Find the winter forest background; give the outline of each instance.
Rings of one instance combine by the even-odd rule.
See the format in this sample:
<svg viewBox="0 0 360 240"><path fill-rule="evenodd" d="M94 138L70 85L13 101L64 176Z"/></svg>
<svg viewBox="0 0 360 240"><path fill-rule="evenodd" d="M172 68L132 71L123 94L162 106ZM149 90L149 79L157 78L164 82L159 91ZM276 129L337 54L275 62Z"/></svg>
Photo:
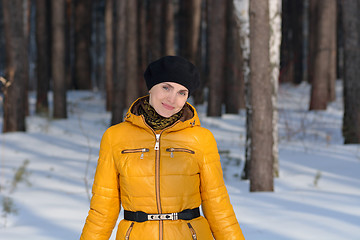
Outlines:
<svg viewBox="0 0 360 240"><path fill-rule="evenodd" d="M49 195L47 188L37 196L36 186L30 187L23 182L33 185L36 179L54 174L56 167L66 163L60 153L70 151L82 161L72 159L66 171L86 173L78 182L83 182L81 206L85 211L77 213L72 228L80 231L85 217L91 192L92 174L96 166L96 156L101 135L108 126L121 122L128 107L137 97L147 94L143 73L148 63L164 55L180 55L192 61L201 71L201 88L189 99L199 110L203 125L213 131L219 146L227 186L246 239L355 239L360 233L354 226L360 225L360 179L355 173L359 170L360 116L360 0L128 0L0 0L0 53L1 121L0 200L4 227L0 229L0 239L24 239L14 237L20 226L31 224L31 216L21 202L30 195L45 199ZM262 204L270 199L280 198L279 191L294 200L298 195L291 195L304 183L310 180L317 188L321 178L336 195L323 196L308 194L322 204L331 202L328 208L339 212L330 214L331 221L324 221L324 230L305 228L315 235L305 238L295 226L293 231L273 230L289 220L290 212L278 210L279 219L266 229L268 222L259 218L272 216ZM60 134L65 142L69 141L77 131L85 138L85 154L82 149L72 149L71 145L57 146L52 134ZM24 231L24 236L35 234L33 239L72 239L78 235L52 225L48 228L64 237L52 237L34 233L36 227ZM306 179L293 177L304 169L295 164L310 156L314 161L305 168L316 171ZM346 164L328 153L328 162L316 154L325 153L329 150L342 149L338 156L349 154ZM43 151L44 141L48 151L37 155L39 166L29 160L31 153L23 145ZM338 232L330 233L333 217L347 223ZM341 176L335 184L324 179L336 171ZM54 186L66 185L66 175L60 175ZM309 216L294 216L290 220L299 219L314 225ZM50 153L59 155L54 163L46 157ZM298 151L297 143L304 145L305 156ZM339 210L342 204L353 207L343 211ZM269 192L270 195L251 195L255 192ZM310 212L314 210L301 205L300 209ZM23 196L17 188L21 188L29 195ZM278 234L269 235L269 228ZM300 206L284 205L290 209ZM252 216L240 217L243 212ZM325 167L329 172L317 170ZM67 203L66 194L61 197ZM260 200L257 206L252 200ZM248 209L262 209L254 212ZM55 211L49 207L48 212Z"/></svg>

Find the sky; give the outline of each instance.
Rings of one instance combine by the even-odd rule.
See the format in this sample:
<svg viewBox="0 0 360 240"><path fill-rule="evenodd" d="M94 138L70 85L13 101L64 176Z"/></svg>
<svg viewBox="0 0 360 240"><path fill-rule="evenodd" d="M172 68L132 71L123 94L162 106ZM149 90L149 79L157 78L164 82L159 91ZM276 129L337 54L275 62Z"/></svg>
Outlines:
<svg viewBox="0 0 360 240"><path fill-rule="evenodd" d="M240 226L247 240L360 240L360 145L344 145L341 133L343 111L341 82L337 82L337 99L329 105L326 111L307 111L311 87L306 83L296 86L289 84L279 85L279 164L280 176L274 180L274 192L249 192L249 181L239 180L244 163L245 125L246 116L244 111L234 114L225 114L221 117L206 117L205 105L197 106L202 126L211 130L215 137L220 152L225 182ZM89 198L97 161L100 140L102 135L109 125L111 114L105 111L105 98L100 92L82 91L69 91L67 95L69 117L65 120L55 120L48 117L35 115L35 93L30 93L30 115L27 119L27 132L0 134L0 240L18 240L23 239L46 240L79 239L89 208ZM116 228L111 238L115 239ZM119 220L124 216L121 210ZM49 93L50 102L53 96Z"/></svg>

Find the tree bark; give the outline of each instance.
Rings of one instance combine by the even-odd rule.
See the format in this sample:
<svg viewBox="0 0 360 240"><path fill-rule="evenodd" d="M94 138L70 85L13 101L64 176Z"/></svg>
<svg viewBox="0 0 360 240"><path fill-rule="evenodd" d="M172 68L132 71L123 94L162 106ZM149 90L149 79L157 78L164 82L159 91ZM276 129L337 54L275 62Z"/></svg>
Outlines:
<svg viewBox="0 0 360 240"><path fill-rule="evenodd" d="M93 63L92 68L94 69L93 77L94 75L93 89L99 89L102 93L105 87L104 81L105 83L105 75L104 71L105 53L104 55L105 50L104 46L105 40L105 23L104 4L105 6L104 0L97 0L93 2L93 28L94 30L92 47L92 61Z"/></svg>
<svg viewBox="0 0 360 240"><path fill-rule="evenodd" d="M308 46L309 44L308 51L308 59L307 64L308 68L307 73L307 81L312 84L314 77L315 61L317 41L318 40L317 36L318 36L317 30L318 32L318 9L317 4L318 0L309 0L309 25Z"/></svg>
<svg viewBox="0 0 360 240"><path fill-rule="evenodd" d="M74 74L76 87L79 89L92 89L91 74L92 70L91 55L90 48L91 50L91 43L92 9L92 1L82 0L75 0L75 65Z"/></svg>
<svg viewBox="0 0 360 240"><path fill-rule="evenodd" d="M148 2L148 8L147 12L148 20L148 32L147 30L148 36L147 46L148 52L148 63L158 59L163 55L162 48L163 50L162 43L162 32L161 28L163 27L162 19L162 0L152 0Z"/></svg>
<svg viewBox="0 0 360 240"><path fill-rule="evenodd" d="M66 85L67 89L75 89L74 70L75 46L75 42L74 37L75 37L74 24L75 13L74 12L75 7L73 6L75 5L73 0L66 0L66 22L65 26L66 52L65 56L66 76Z"/></svg>
<svg viewBox="0 0 360 240"><path fill-rule="evenodd" d="M3 132L24 131L26 130L25 121L25 112L26 110L24 98L26 95L25 91L26 77L25 71L29 69L24 65L28 64L27 46L24 34L24 21L23 0L3 0L3 7L4 27L5 39L6 59L5 74L6 82L3 87L4 97L4 109Z"/></svg>
<svg viewBox="0 0 360 240"><path fill-rule="evenodd" d="M344 42L343 44L344 39L343 34L344 34L343 29L343 8L342 10L343 1L341 0L337 0L337 24L336 29L337 27L336 38L336 45L337 49L336 54L336 61L337 61L336 65L337 67L336 72L337 74L336 79L343 79L343 75L344 69L343 70L344 64Z"/></svg>
<svg viewBox="0 0 360 240"><path fill-rule="evenodd" d="M105 83L106 87L105 86L106 92L106 109L107 111L111 111L112 105L113 94L112 90L113 88L114 68L115 70L114 61L114 29L113 25L114 15L113 17L114 0L106 0L105 7L105 26L106 44L106 48L105 69L105 73L106 79Z"/></svg>
<svg viewBox="0 0 360 240"><path fill-rule="evenodd" d="M208 103L207 116L221 116L222 114L223 93L224 85L225 49L226 27L226 20L225 16L226 12L226 6L222 0L209 0L208 10L209 24L209 56L209 90Z"/></svg>
<svg viewBox="0 0 360 240"><path fill-rule="evenodd" d="M163 48L162 51L162 55L175 55L175 34L174 13L174 5L173 1L163 0L162 9L162 16L163 20L162 23L164 26L160 29L162 29L162 44Z"/></svg>
<svg viewBox="0 0 360 240"><path fill-rule="evenodd" d="M54 103L54 107L53 118L67 118L66 93L65 54L65 0L58 0L52 2L52 27L53 33L52 54L52 65L53 91L54 95L53 99Z"/></svg>
<svg viewBox="0 0 360 240"><path fill-rule="evenodd" d="M310 105L309 110L324 110L327 108L327 104L331 98L329 92L333 91L335 90L328 90L332 88L334 89L336 77L336 37L336 0L325 1L317 0L315 8L317 12L318 20L317 18L318 26L316 40L315 56L314 69L314 76L312 82Z"/></svg>
<svg viewBox="0 0 360 240"><path fill-rule="evenodd" d="M138 5L138 38L138 75L137 82L139 87L139 91L140 95L144 95L148 93L148 92L144 79L143 74L146 68L148 63L147 56L148 51L147 46L147 19L146 21L147 16L146 5L146 1L142 0L139 0Z"/></svg>
<svg viewBox="0 0 360 240"><path fill-rule="evenodd" d="M329 81L328 94L329 98L328 99L329 102L332 102L336 100L336 87L335 85L337 77L337 16L338 18L337 9L337 0L334 0L327 2L328 11L327 16L329 16L328 20L330 20L329 35L330 41L329 46L330 44L330 57L328 61L329 61L330 68L328 69L329 73L328 72L329 76L328 81Z"/></svg>
<svg viewBox="0 0 360 240"><path fill-rule="evenodd" d="M138 39L137 30L137 0L132 0L127 3L127 9L126 13L127 17L126 32L126 87L126 108L130 107L133 101L139 97L139 93L137 81L138 71L137 66L138 68L138 56L137 47L138 47L137 43Z"/></svg>
<svg viewBox="0 0 360 240"><path fill-rule="evenodd" d="M197 50L198 46L198 40L200 36L201 9L201 5L202 1L200 0L184 0L179 2L179 49L180 55L184 57L193 63L196 63Z"/></svg>
<svg viewBox="0 0 360 240"><path fill-rule="evenodd" d="M251 95L250 102L252 114L251 145L250 175L250 191L273 191L273 157L272 153L273 149L272 122L273 117L272 100L272 88L270 76L269 41L270 36L269 15L269 4L268 0L250 0L249 10L250 12L250 81Z"/></svg>
<svg viewBox="0 0 360 240"><path fill-rule="evenodd" d="M175 55L175 51L174 40L175 36L174 13L174 6L172 1L162 0L153 0L148 2L147 15L148 22L147 23L147 34L148 36L147 40L148 60L146 65L150 62L156 60L165 55Z"/></svg>
<svg viewBox="0 0 360 240"><path fill-rule="evenodd" d="M4 30L4 26L3 11L3 7L2 0L0 0L0 32L0 36L4 36L5 35ZM0 54L0 76L3 76L3 74L5 66L5 54ZM5 37L1 37L0 40L0 51L1 53L5 53Z"/></svg>
<svg viewBox="0 0 360 240"><path fill-rule="evenodd" d="M197 56L195 64L197 66L200 73L200 85L198 89L194 92L193 96L195 105L202 104L205 102L205 89L208 85L208 64L209 60L208 55L208 26L207 22L208 22L207 12L208 0L203 0L201 6L201 13L200 26L197 51Z"/></svg>
<svg viewBox="0 0 360 240"><path fill-rule="evenodd" d="M24 66L24 74L25 88L24 92L25 94L23 97L25 110L25 116L29 116L29 108L28 95L30 79L30 65L29 67L30 61L29 55L30 37L30 33L31 13L31 4L32 6L31 0L26 0L24 1L23 2L23 6L24 20L23 18L24 24L23 22L24 30L23 28L25 41L24 40L25 48L26 50L24 54L25 54L23 61L25 61Z"/></svg>
<svg viewBox="0 0 360 240"><path fill-rule="evenodd" d="M250 164L251 156L251 133L252 125L251 127L252 119L252 109L250 105L251 101L250 76L250 47L249 24L249 0L238 0L235 2L235 6L239 22L240 34L239 32L241 50L242 52L242 71L244 82L245 95L246 117L246 129L245 152L245 162L243 170L241 174L241 179L249 179Z"/></svg>
<svg viewBox="0 0 360 240"><path fill-rule="evenodd" d="M36 113L41 114L48 114L49 110L48 100L48 96L50 77L50 63L51 61L50 56L48 53L50 42L49 34L50 34L47 24L49 20L47 17L49 16L48 12L49 8L49 0L36 0L36 35L37 55L37 59L36 72L37 76L36 109Z"/></svg>
<svg viewBox="0 0 360 240"><path fill-rule="evenodd" d="M224 89L225 90L224 94L225 112L227 113L238 114L239 112L241 102L244 102L244 88L241 88L241 82L243 81L242 70L242 63L240 43L239 33L235 13L235 9L233 0L227 0L226 7L226 52L225 63L225 81L226 83Z"/></svg>
<svg viewBox="0 0 360 240"><path fill-rule="evenodd" d="M304 71L303 61L304 57L303 50L303 35L304 1L282 0L282 11L281 15L283 20L281 23L282 29L281 40L281 59L280 82L289 82L298 84L303 81Z"/></svg>
<svg viewBox="0 0 360 240"><path fill-rule="evenodd" d="M270 25L270 50L271 77L272 90L273 120L273 153L273 158L274 164L273 168L274 172L274 177L279 177L278 137L278 85L279 79L280 57L281 33L281 6L282 0L270 0L269 3Z"/></svg>
<svg viewBox="0 0 360 240"><path fill-rule="evenodd" d="M360 73L360 21L359 17L360 13L360 2L357 0L347 0L343 2L343 19L344 41L344 105L343 128L342 130L345 144L351 144L360 143L360 99L359 95L360 89L360 83L359 79Z"/></svg>
<svg viewBox="0 0 360 240"><path fill-rule="evenodd" d="M113 91L112 114L111 125L114 125L123 121L123 112L125 108L125 100L126 78L125 80L126 72L126 53L126 37L124 33L126 29L126 20L127 18L126 13L126 9L127 1L115 1L116 15L116 21L115 25L116 33L116 47L115 51L116 55L115 66L116 66L114 83L113 87Z"/></svg>

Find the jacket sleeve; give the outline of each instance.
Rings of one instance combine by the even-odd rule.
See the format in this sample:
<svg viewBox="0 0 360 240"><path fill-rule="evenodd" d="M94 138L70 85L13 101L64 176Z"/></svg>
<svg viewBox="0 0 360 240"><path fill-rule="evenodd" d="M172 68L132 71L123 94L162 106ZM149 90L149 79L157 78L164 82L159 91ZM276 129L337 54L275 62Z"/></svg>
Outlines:
<svg viewBox="0 0 360 240"><path fill-rule="evenodd" d="M200 187L203 213L208 221L212 232L216 240L245 240L237 220L226 188L224 183L222 170L216 142L212 134L208 130L208 133L204 140L203 157L200 174Z"/></svg>
<svg viewBox="0 0 360 240"><path fill-rule="evenodd" d="M117 169L116 169L112 153L109 132L108 129L104 134L101 141L98 163L96 170L92 191L92 196L90 204L90 209L81 235L80 240L108 240L110 237L117 220L119 214L120 208L118 173Z"/></svg>

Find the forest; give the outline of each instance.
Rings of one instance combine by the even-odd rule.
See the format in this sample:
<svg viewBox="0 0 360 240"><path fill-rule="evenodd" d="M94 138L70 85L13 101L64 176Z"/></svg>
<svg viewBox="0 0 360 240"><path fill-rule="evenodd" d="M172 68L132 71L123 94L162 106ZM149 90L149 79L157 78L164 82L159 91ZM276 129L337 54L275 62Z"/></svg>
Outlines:
<svg viewBox="0 0 360 240"><path fill-rule="evenodd" d="M2 132L26 131L26 118L29 114L28 94L36 93L36 114L45 118L66 119L68 114L67 95L68 90L88 90L101 92L106 100L105 109L112 114L109 126L121 122L124 117L124 112L137 97L147 94L143 74L148 63L164 55L178 55L187 58L197 66L201 73L201 89L196 92L192 99L195 105L207 103L206 116L220 117L224 114L236 114L242 109L246 109L246 162L242 178L251 180L250 191L273 191L273 178L278 175L277 152L278 90L279 84L290 83L296 85L306 82L312 85L308 111L326 110L327 106L335 100L335 86L340 80L343 84L343 99L344 111L342 129L344 144L360 144L360 78L360 2L355 0L186 0L137 0L127 1L105 0L0 0L0 57ZM49 92L53 94L53 106L49 106Z"/></svg>

